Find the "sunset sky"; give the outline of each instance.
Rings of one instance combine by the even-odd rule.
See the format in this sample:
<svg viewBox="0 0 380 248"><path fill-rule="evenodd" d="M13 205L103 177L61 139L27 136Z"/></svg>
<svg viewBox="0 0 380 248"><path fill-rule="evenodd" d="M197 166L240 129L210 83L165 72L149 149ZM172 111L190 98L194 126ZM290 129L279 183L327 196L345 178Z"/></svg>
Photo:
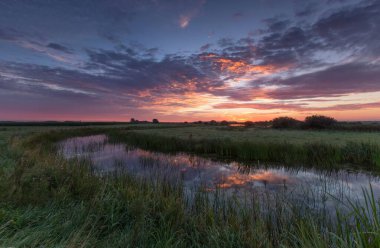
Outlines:
<svg viewBox="0 0 380 248"><path fill-rule="evenodd" d="M332 116L340 120L380 120L380 1L322 0L309 1L301 0L138 0L0 0L0 120L38 120L127 121L132 117L140 120L156 118L162 121L228 120L242 121L249 120L266 120L285 115L301 119L308 115L317 113Z"/></svg>

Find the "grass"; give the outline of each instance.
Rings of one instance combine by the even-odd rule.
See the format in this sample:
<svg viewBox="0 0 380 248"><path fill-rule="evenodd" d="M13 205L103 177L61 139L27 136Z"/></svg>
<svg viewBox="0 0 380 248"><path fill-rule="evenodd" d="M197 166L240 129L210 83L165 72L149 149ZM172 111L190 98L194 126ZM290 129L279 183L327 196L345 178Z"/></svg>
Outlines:
<svg viewBox="0 0 380 248"><path fill-rule="evenodd" d="M353 203L348 207L352 210L349 214L341 214L337 222L326 220L321 214L303 210L296 206L287 205L280 197L271 211L266 211L255 198L248 198L250 204L239 203L234 198L225 198L221 192L215 191L210 202L209 194L202 192L194 192L194 201L189 201L182 189L181 185L172 185L164 180L160 181L138 180L128 175L99 177L95 176L86 161L74 160L67 161L58 155L54 143L65 138L106 132L115 135L125 131L125 127L112 129L100 127L84 128L53 128L47 133L45 128L34 128L8 129L0 133L0 247L379 247L380 228L379 223L379 204L371 192L366 192L366 204L359 206ZM173 127L172 132L179 131Z"/></svg>
<svg viewBox="0 0 380 248"><path fill-rule="evenodd" d="M204 125L192 126L188 125L181 128L170 129L144 129L135 131L135 132L147 134L153 134L166 137L172 137L184 139L188 139L191 135L192 139L198 140L211 139L229 140L233 141L241 142L245 141L249 142L266 143L282 143L287 142L291 144L320 143L327 143L333 145L342 146L349 142L360 143L372 143L380 145L380 132L360 132L344 131L324 130L320 131L306 130L282 130L258 128L234 128L215 126L202 126Z"/></svg>
<svg viewBox="0 0 380 248"><path fill-rule="evenodd" d="M125 142L142 148L167 152L174 152L181 151L207 155L215 155L222 158L235 159L248 162L279 163L290 165L300 165L319 168L327 168L345 167L349 164L358 165L362 168L380 170L380 133L362 133L331 131L295 131L256 129L249 128L242 131L227 131L219 127L190 127L185 128L159 129L146 129L127 131L116 130L109 135L117 142Z"/></svg>

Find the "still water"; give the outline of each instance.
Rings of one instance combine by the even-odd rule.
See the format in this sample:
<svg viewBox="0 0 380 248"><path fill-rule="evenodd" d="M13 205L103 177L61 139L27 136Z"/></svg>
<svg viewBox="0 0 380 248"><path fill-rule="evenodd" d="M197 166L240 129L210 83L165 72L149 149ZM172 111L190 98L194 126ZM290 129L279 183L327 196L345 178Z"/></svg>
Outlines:
<svg viewBox="0 0 380 248"><path fill-rule="evenodd" d="M184 153L168 154L147 151L122 144L109 143L106 135L95 135L91 136L71 138L59 143L59 150L66 159L80 158L90 160L94 170L101 175L104 174L118 172L127 173L139 178L152 179L163 178L174 183L180 182L186 191L222 192L228 195L241 197L254 194L258 195L279 194L286 198L291 198L312 208L322 208L331 209L348 200L362 202L364 197L362 190L371 184L376 199L380 198L380 178L367 172L344 170L324 171L307 168L297 168L281 166L264 166L257 164L241 164L233 161L223 162Z"/></svg>

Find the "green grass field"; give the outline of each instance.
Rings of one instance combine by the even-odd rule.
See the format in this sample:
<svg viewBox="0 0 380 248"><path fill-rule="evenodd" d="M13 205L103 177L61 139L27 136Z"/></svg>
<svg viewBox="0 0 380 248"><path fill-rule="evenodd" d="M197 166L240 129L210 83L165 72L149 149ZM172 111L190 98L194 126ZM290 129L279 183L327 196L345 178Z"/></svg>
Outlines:
<svg viewBox="0 0 380 248"><path fill-rule="evenodd" d="M180 185L174 186L165 181L156 181L138 180L128 175L99 177L93 173L87 161L65 160L57 153L54 143L67 138L102 133L127 141L129 134L134 134L133 138L142 138L149 143L152 137L174 136L188 142L189 134L193 135L194 145L198 145L206 139L217 140L228 138L234 140L228 144L233 146L244 140L274 143L284 141L302 145L302 136L313 137L313 141L319 142L322 137L333 140L340 146L349 141L360 142L378 142L378 134L349 133L257 130L235 131L226 131L213 127L166 128L162 125L155 126L163 129L154 129L150 126L132 125L109 127L6 127L0 129L0 247L380 247L380 221L379 202L367 191L367 206L358 206L353 203L349 215L341 215L337 222L331 222L325 219L321 213L301 210L296 206L289 207L281 201L271 211L267 212L258 207L248 207L242 204L232 208L232 204L238 204L232 199L222 199L216 193L211 203L203 192L198 192L194 201L189 202ZM164 141L157 141L157 145L162 145ZM260 202L256 202L253 206L259 206Z"/></svg>
<svg viewBox="0 0 380 248"><path fill-rule="evenodd" d="M319 168L336 167L351 165L358 165L363 168L376 170L380 170L380 132L362 132L326 130L322 131L300 130L281 130L257 128L235 128L219 126L195 125L183 125L170 128L150 128L134 130L119 130L110 135L116 141L122 141L146 149L157 150L165 152L175 152L180 151L214 156L248 162L278 163L289 165L300 165Z"/></svg>
<svg viewBox="0 0 380 248"><path fill-rule="evenodd" d="M330 130L326 131L296 130L283 130L252 128L231 128L216 126L187 126L187 127L171 129L145 129L136 131L136 132L148 134L155 134L167 137L174 137L184 139L188 139L191 134L193 139L228 139L239 142L244 141L266 143L279 143L288 142L292 144L301 144L319 142L328 143L334 145L343 145L349 142L365 142L377 144L380 144L380 132L362 132L340 131L334 131Z"/></svg>

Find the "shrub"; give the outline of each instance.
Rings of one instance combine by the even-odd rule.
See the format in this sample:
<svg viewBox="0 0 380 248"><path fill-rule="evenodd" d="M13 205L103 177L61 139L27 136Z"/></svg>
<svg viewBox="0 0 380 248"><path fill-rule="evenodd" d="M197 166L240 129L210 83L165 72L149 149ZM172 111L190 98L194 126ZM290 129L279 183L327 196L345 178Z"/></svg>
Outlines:
<svg viewBox="0 0 380 248"><path fill-rule="evenodd" d="M246 121L244 124L245 127L250 127L254 125L255 124L251 121Z"/></svg>
<svg viewBox="0 0 380 248"><path fill-rule="evenodd" d="M334 118L326 116L320 115L312 115L314 116L309 116L305 118L305 120L304 127L309 128L322 129L334 126L337 122Z"/></svg>
<svg viewBox="0 0 380 248"><path fill-rule="evenodd" d="M153 118L152 123L158 124L159 123L158 119L154 119Z"/></svg>
<svg viewBox="0 0 380 248"><path fill-rule="evenodd" d="M275 128L295 128L299 126L301 122L293 118L289 117L279 117L272 120L272 127Z"/></svg>

